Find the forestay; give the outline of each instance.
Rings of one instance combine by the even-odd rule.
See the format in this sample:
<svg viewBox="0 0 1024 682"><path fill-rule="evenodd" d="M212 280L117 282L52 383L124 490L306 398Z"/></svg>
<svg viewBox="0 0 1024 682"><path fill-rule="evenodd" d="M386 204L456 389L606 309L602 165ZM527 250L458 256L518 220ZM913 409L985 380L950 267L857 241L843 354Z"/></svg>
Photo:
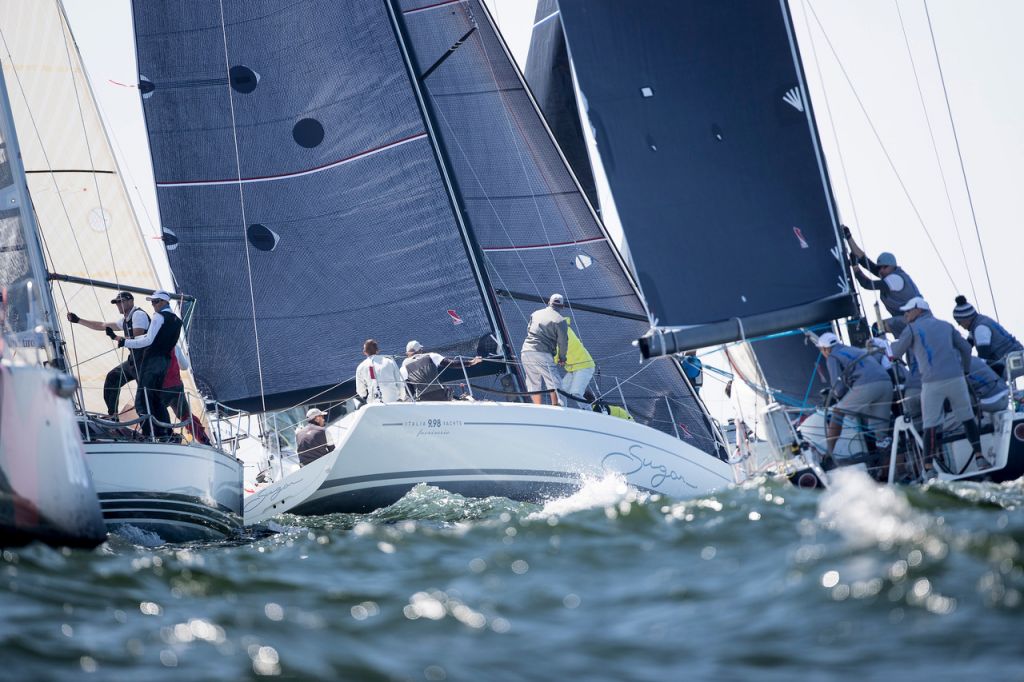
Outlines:
<svg viewBox="0 0 1024 682"><path fill-rule="evenodd" d="M626 3L613 0L560 0L560 16L587 111L645 296L660 327L677 328L675 333L641 341L642 350L654 355L772 333L850 315L855 311L839 241L835 211L785 1L702 2L697 0Z"/></svg>
<svg viewBox="0 0 1024 682"><path fill-rule="evenodd" d="M436 130L462 200L468 222L484 258L488 280L498 297L505 334L517 351L525 335L528 318L554 291L566 295L572 326L596 361L595 394L626 407L638 421L680 436L707 452L719 452L705 413L690 390L674 360L666 359L640 366L630 343L649 328L649 317L633 280L568 168L487 13L479 2L403 0L401 22L436 125Z"/></svg>
<svg viewBox="0 0 1024 682"><path fill-rule="evenodd" d="M410 338L447 355L473 354L479 338L494 331L413 93L385 3L323 0L287 4L270 0L190 3L146 0L133 3L141 89L157 183L161 218L170 264L182 288L200 299L189 338L196 380L206 394L241 409L273 409L350 394L363 339L376 337L384 353L400 353Z"/></svg>
<svg viewBox="0 0 1024 682"><path fill-rule="evenodd" d="M85 72L58 0L0 0L0 53L20 142L31 197L50 270L57 273L157 289L157 277L116 164ZM64 315L70 309L85 319L113 321L120 315L110 302L114 293L63 282L53 282L52 287L65 342L69 369L75 372L84 390L85 408L105 414L101 392L106 372L127 357L125 351L117 351L103 334L70 325ZM149 309L141 296L136 303Z"/></svg>

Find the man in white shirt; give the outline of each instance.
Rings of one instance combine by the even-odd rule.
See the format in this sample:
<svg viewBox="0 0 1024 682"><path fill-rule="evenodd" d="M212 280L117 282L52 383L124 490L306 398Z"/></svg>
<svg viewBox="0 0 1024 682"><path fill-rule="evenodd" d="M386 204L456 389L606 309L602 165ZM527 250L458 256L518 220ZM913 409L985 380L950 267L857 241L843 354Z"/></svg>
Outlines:
<svg viewBox="0 0 1024 682"><path fill-rule="evenodd" d="M71 312L67 312L67 319L72 323L76 323L97 331L105 331L110 338L115 338L114 330L123 331L127 339L145 335L150 325L150 317L145 311L135 305L133 295L126 291L120 291L111 302L121 314L121 318L111 322L86 320ZM131 381L137 381L142 357L136 350L130 350L129 355L124 361L108 372L104 382L103 394L108 413L106 419L116 420L118 412L117 406L121 388Z"/></svg>
<svg viewBox="0 0 1024 682"><path fill-rule="evenodd" d="M356 393L367 402L389 403L408 399L406 387L397 365L390 357L378 355L378 343L372 339L368 339L363 346L363 353L368 357L356 368Z"/></svg>

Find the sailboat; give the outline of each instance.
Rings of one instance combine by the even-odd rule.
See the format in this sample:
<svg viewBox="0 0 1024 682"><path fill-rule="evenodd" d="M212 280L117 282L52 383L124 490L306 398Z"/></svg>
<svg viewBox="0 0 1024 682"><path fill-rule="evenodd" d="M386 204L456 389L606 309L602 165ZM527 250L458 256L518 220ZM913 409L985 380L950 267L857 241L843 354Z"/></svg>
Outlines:
<svg viewBox="0 0 1024 682"><path fill-rule="evenodd" d="M232 431L259 459L266 448L294 449L294 426L309 405L329 411L338 455L325 481L295 512L365 511L394 501L422 481L459 493L534 500L580 487L585 479L615 473L641 489L685 498L725 487L735 481L720 435L673 358L637 365L631 342L651 324L645 300L561 154L484 6L477 2L336 2L324 0L260 14L242 3L180 7L172 3L133 3L139 78L168 259L179 284L199 299L188 338L198 387L226 423L256 416L259 443L247 427ZM630 412L631 421L584 409L532 405L523 400L517 358L529 314L556 292L564 294L573 326L600 366L591 388L593 396ZM352 411L353 373L365 338L374 337L385 352L402 349L411 337L449 358L488 356L472 369L458 361L445 378L465 399L446 402L374 404Z"/></svg>
<svg viewBox="0 0 1024 682"><path fill-rule="evenodd" d="M734 373L733 392L745 394L755 413L747 420L764 439L760 455L747 451L745 465L751 473L774 468L817 485L825 478L809 443L823 451L825 412L814 405L822 378L817 350L805 339L842 321L854 346L865 342L867 329L852 287L828 172L820 145L787 2L700 3L694 2L623 4L609 1L545 0L538 5L528 70L541 101L580 103L547 110L548 119L579 118L581 125L552 124L570 138L562 146L586 151L575 157L602 170L592 175L607 178L607 195L622 223L638 277L658 323L639 342L645 358L723 344ZM983 432L983 445L997 461L990 471L963 470L971 449L961 436L946 444L947 478L987 477L1002 481L1023 474L1020 443L1009 436L1021 420L1008 407ZM859 455L866 449L861 435L848 428L840 442L840 454ZM892 443L892 462L900 447L913 447L910 433ZM572 98L549 93L567 86L578 94ZM735 263L727 267L716 255Z"/></svg>
<svg viewBox="0 0 1024 682"><path fill-rule="evenodd" d="M65 373L59 333L48 294L20 153L3 76L0 72L0 548L40 541L55 545L90 548L102 543L106 536L96 492L87 469L70 396L77 389L74 379Z"/></svg>
<svg viewBox="0 0 1024 682"><path fill-rule="evenodd" d="M63 10L59 0L3 0L0 4L0 54L14 118L21 140L27 184L39 236L42 279L40 294L52 304L50 323L62 328L60 351L80 382L75 398L87 465L100 500L104 522L114 531L127 524L171 542L223 539L242 527L242 464L219 447L143 438L132 426L143 421L127 414L121 422L103 422L102 382L107 371L125 359L104 334L71 324L65 315L70 311L90 320L109 320L117 315L109 301L116 291L134 292L139 301L160 287Z"/></svg>

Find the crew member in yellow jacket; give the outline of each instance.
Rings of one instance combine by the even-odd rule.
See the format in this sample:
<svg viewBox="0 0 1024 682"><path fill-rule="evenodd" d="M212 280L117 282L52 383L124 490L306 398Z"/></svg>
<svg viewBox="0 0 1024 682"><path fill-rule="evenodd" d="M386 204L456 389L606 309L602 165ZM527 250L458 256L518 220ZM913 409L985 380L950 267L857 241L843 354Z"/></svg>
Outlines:
<svg viewBox="0 0 1024 682"><path fill-rule="evenodd" d="M561 388L563 392L576 396L582 400L588 386L595 372L595 363L590 354L586 349L572 328L571 319L567 318L568 338L565 368L566 373L562 380Z"/></svg>

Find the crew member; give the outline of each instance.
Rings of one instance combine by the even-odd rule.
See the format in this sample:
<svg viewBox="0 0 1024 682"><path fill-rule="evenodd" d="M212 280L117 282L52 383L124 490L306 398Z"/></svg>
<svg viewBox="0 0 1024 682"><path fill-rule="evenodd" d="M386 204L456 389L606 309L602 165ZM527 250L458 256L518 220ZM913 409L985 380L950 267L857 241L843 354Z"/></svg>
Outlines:
<svg viewBox="0 0 1024 682"><path fill-rule="evenodd" d="M953 316L957 324L968 331L968 340L976 349L978 357L987 362L997 374L1002 375L1005 368L1005 358L1011 352L1024 350L1024 345L997 322L989 317L978 313L965 297L961 295L955 298L956 306L953 312Z"/></svg>
<svg viewBox="0 0 1024 682"><path fill-rule="evenodd" d="M547 306L532 313L528 326L527 335L519 352L528 392L537 392L530 396L532 401L538 405L542 403L541 391L550 390L551 405L559 405L557 390L561 385L556 364L563 367L566 363L568 340L568 323L561 313L565 301L561 294L551 294Z"/></svg>
<svg viewBox="0 0 1024 682"><path fill-rule="evenodd" d="M964 374L970 371L971 347L949 322L936 319L931 313L930 306L923 298L915 297L903 306L906 325L898 340L892 346L893 355L898 357L912 351L921 375L921 404L925 446L925 467L931 471L932 459L941 445L944 416L944 403L948 401L955 421L962 423L973 450L972 456L979 470L990 467L982 453L978 425L975 420Z"/></svg>
<svg viewBox="0 0 1024 682"><path fill-rule="evenodd" d="M681 364L685 374L693 387L696 394L699 394L703 384L703 373L704 373L702 361L698 358L695 350L685 351L683 359Z"/></svg>
<svg viewBox="0 0 1024 682"><path fill-rule="evenodd" d="M583 399L596 368L595 362L571 326L571 319L566 318L567 341L567 347L565 367L566 372L561 385L562 391L579 399ZM558 359L553 356L553 360Z"/></svg>
<svg viewBox="0 0 1024 682"><path fill-rule="evenodd" d="M1009 387L1002 377L994 372L990 366L980 358L973 356L971 358L970 371L967 375L967 382L972 392L978 401L978 406L982 412L992 413L1008 409Z"/></svg>
<svg viewBox="0 0 1024 682"><path fill-rule="evenodd" d="M880 292L880 301L892 317L883 321L887 330L898 338L904 326L901 309L912 298L921 296L919 289L906 272L898 266L895 256L888 252L881 253L876 261L871 261L853 239L849 229L844 226L844 234L850 246L850 252L854 258L852 262L854 275L863 288ZM866 268L879 279L871 279L861 270L861 266Z"/></svg>
<svg viewBox="0 0 1024 682"><path fill-rule="evenodd" d="M387 403L405 400L407 396L406 386L403 380L397 365L390 357L378 355L378 343L373 339L367 339L363 345L363 354L367 357L356 369L356 394L366 402L379 403Z"/></svg>
<svg viewBox="0 0 1024 682"><path fill-rule="evenodd" d="M335 449L335 444L328 444L325 428L327 413L315 408L310 408L306 414L307 424L296 431L296 447L300 465L304 466L329 453Z"/></svg>
<svg viewBox="0 0 1024 682"><path fill-rule="evenodd" d="M889 376L873 354L842 344L834 333L826 332L819 337L817 344L826 360L831 382L830 389L832 396L838 400L833 410L833 417L828 424L826 437L827 455L831 457L842 431L844 417L848 415L856 417L867 429L864 439L869 453L877 454L877 442L885 437L889 428L889 417L891 413L892 387Z"/></svg>
<svg viewBox="0 0 1024 682"><path fill-rule="evenodd" d="M161 290L146 298L152 303L154 314L145 335L129 339L116 337L118 346L142 351L135 405L136 412L140 417L151 416L158 422L169 423L167 401L162 392L162 386L170 365L170 358L179 339L183 323L170 309L170 294ZM143 432L158 437L168 435L168 428L144 420Z"/></svg>
<svg viewBox="0 0 1024 682"><path fill-rule="evenodd" d="M132 293L122 290L111 300L121 315L120 319L110 322L86 320L71 312L67 312L67 319L72 323L76 323L97 331L104 331L114 339L114 329L122 331L127 338L134 338L145 334L150 324L149 314L135 305ZM141 364L142 351L132 350L126 359L107 373L104 383L103 396L107 411L106 419L116 421L118 417L118 402L121 388L131 381L137 380L139 368Z"/></svg>
<svg viewBox="0 0 1024 682"><path fill-rule="evenodd" d="M418 401L445 401L449 399L448 394L444 386L440 383L439 378L443 368L455 363L455 359L447 358L436 352L424 352L423 346L416 340L407 342L406 351L406 357L400 369L400 375L407 385L407 391ZM476 356L465 366L473 366L481 362L483 358Z"/></svg>

